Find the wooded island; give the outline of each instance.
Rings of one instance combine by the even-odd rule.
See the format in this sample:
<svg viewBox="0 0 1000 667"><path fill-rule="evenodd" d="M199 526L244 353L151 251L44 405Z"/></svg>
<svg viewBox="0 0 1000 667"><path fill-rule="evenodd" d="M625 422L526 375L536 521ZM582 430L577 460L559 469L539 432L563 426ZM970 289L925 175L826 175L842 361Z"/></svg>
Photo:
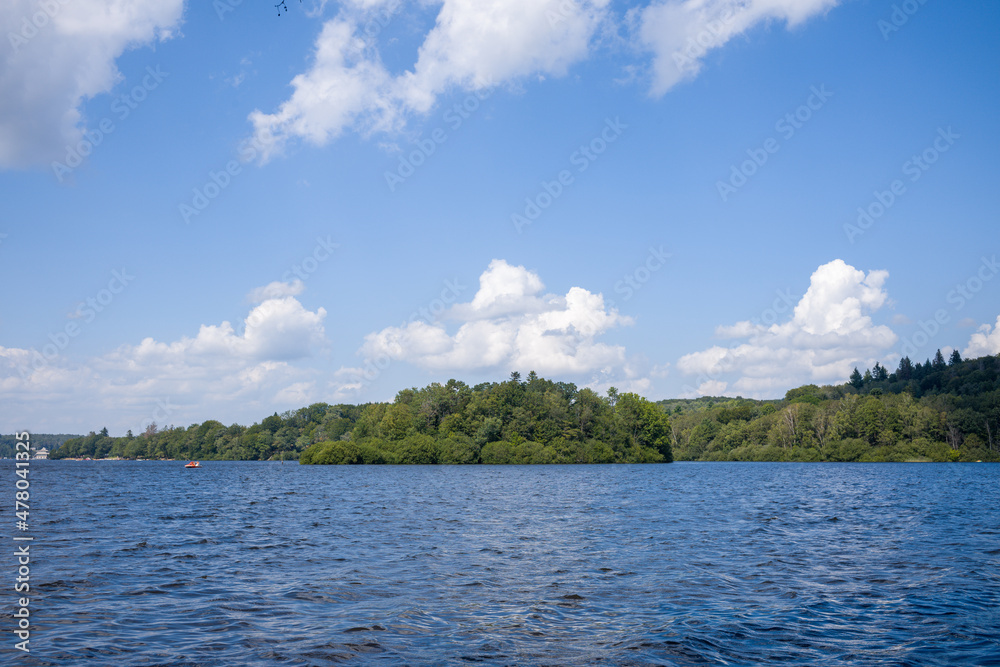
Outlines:
<svg viewBox="0 0 1000 667"><path fill-rule="evenodd" d="M856 369L847 383L833 386L806 385L788 391L783 399L765 400L719 397L650 401L636 394L609 389L606 395L569 383L547 380L532 372L524 379L515 371L508 380L470 386L458 379L400 391L393 402L357 405L320 403L268 417L248 427L211 420L186 427L148 428L143 434L112 438L105 430L69 440L50 454L50 458L92 458L234 460L298 460L302 463L380 464L655 463L676 460L741 461L1000 461L1000 358L991 356L963 361L956 351L946 363L939 350L934 359L915 364L905 357L893 373L877 363L863 374Z"/></svg>

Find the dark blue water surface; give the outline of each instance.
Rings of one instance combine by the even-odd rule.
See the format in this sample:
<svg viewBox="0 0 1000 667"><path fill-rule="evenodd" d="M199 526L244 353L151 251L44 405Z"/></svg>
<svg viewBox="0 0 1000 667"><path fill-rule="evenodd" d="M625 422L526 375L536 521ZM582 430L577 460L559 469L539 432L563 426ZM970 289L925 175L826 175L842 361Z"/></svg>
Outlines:
<svg viewBox="0 0 1000 667"><path fill-rule="evenodd" d="M989 464L767 464L685 463L639 466L311 466L248 462L206 462L201 470L185 470L179 462L40 462L31 467L32 630L30 656L13 651L14 559L3 559L4 656L32 665L313 665L354 664L467 665L660 664L919 665L1000 665L1000 466ZM4 461L9 499L1 502L7 545L13 545L13 465Z"/></svg>

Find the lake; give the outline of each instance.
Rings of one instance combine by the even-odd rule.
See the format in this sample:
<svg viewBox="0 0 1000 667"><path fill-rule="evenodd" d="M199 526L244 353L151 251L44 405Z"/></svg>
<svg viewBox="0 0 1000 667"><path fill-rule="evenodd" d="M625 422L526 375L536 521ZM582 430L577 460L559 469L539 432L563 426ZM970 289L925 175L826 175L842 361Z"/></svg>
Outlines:
<svg viewBox="0 0 1000 667"><path fill-rule="evenodd" d="M563 665L584 664L633 665L799 664L818 665L1000 665L1000 508L996 464L880 464L678 463L666 465L512 466L314 466L252 462L205 462L200 470L185 470L182 462L31 462L31 654L13 651L14 558L6 557L3 608L7 619L2 653L26 665L112 664L117 665ZM13 461L4 461L8 499L1 504L8 545L13 544Z"/></svg>

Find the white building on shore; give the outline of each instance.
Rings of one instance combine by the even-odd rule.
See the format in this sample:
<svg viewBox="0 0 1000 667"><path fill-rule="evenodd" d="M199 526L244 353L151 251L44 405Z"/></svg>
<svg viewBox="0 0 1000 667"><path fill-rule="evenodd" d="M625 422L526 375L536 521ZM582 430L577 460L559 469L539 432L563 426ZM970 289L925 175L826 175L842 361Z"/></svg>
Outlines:
<svg viewBox="0 0 1000 667"><path fill-rule="evenodd" d="M49 454L49 450L44 447L35 450L35 455L34 453L33 459L47 459Z"/></svg>

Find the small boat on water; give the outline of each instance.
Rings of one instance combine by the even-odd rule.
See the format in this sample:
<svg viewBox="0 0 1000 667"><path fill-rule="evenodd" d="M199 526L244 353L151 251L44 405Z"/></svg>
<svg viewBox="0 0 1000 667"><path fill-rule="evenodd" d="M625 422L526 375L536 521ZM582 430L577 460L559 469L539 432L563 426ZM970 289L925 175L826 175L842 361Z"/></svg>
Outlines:
<svg viewBox="0 0 1000 667"><path fill-rule="evenodd" d="M185 468L200 468L201 466L200 462L194 461L192 461L184 465Z"/></svg>

